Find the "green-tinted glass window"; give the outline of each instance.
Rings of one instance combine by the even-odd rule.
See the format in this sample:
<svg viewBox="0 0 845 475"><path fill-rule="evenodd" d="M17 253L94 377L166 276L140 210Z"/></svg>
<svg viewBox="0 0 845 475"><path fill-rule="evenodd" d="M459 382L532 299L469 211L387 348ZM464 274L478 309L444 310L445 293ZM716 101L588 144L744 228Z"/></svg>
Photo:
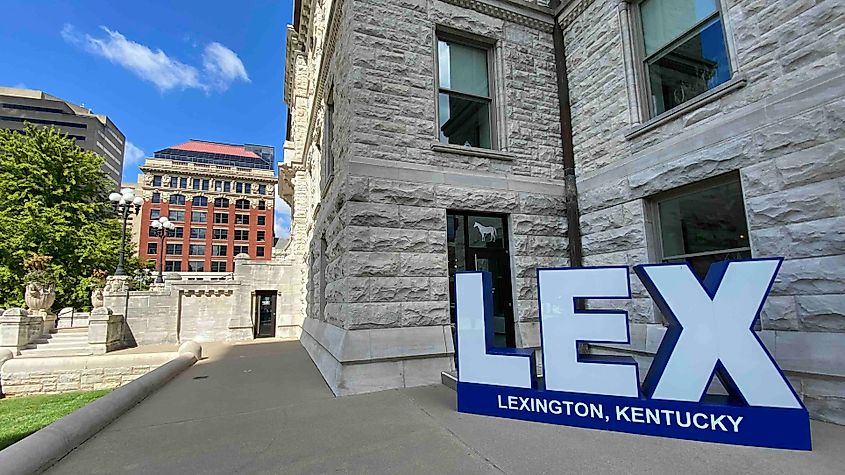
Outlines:
<svg viewBox="0 0 845 475"><path fill-rule="evenodd" d="M440 40L438 46L439 93L438 98L440 141L444 143L485 148L492 148L491 114L491 100L488 65L488 50L453 42Z"/></svg>
<svg viewBox="0 0 845 475"><path fill-rule="evenodd" d="M645 0L640 5L640 15L642 22L644 64L649 84L651 113L657 116L729 80L731 73L720 11L716 0Z"/></svg>
<svg viewBox="0 0 845 475"><path fill-rule="evenodd" d="M700 276L704 276L712 262L728 259L751 258L747 225L740 182L736 180L658 202L660 229L664 262L689 262Z"/></svg>

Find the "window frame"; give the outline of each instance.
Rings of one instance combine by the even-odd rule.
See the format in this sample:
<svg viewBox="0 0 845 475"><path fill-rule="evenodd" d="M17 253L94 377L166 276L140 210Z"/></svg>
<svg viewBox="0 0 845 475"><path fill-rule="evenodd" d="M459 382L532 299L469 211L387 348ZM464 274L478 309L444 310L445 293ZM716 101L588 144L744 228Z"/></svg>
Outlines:
<svg viewBox="0 0 845 475"><path fill-rule="evenodd" d="M740 176L736 171L681 186L646 198L646 210L647 224L651 243L649 247L649 261L656 263L664 263L668 259L682 259L734 252L742 252L746 251L753 257L753 249L751 231L748 223L746 199L743 184ZM748 232L748 247L722 249L711 251L668 256L665 255L659 205L664 202L698 192L728 184L737 183L740 188L740 193L745 211L746 228Z"/></svg>
<svg viewBox="0 0 845 475"><path fill-rule="evenodd" d="M630 5L628 19L628 28L630 32L631 40L628 46L631 51L633 71L634 88L637 99L637 112L640 124L659 120L691 107L697 108L705 103L699 103L701 98L719 91L729 92L734 89L726 87L741 78L737 60L737 54L728 16L725 14L728 10L725 0L715 0L716 6L716 12L695 24L678 37L650 55L645 54L645 39L640 8L642 4L649 0L623 0ZM730 78L721 84L707 90L672 108L658 114L652 112L651 97L651 84L646 61L667 52L673 45L677 46L701 31L701 27L715 18L719 18L721 22L721 29L730 71Z"/></svg>
<svg viewBox="0 0 845 475"><path fill-rule="evenodd" d="M501 136L500 117L505 115L499 110L501 97L497 94L497 69L496 65L498 41L494 39L440 25L436 25L434 33L433 55L434 61L434 76L435 144L446 146L456 146L471 150L488 151L502 151L505 140L504 136ZM439 96L442 89L440 83L440 68L439 45L440 41L455 43L465 46L485 50L487 54L487 69L489 104L490 136L491 145L489 149L482 147L471 147L441 142ZM454 94L475 100L479 99L488 100L488 98L447 90L449 94Z"/></svg>

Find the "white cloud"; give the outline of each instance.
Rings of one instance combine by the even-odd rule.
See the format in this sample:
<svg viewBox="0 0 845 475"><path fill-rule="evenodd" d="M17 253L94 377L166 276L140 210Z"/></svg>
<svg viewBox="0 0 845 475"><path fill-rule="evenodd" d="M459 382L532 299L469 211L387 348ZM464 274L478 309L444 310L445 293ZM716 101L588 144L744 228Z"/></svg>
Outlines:
<svg viewBox="0 0 845 475"><path fill-rule="evenodd" d="M181 62L159 49L154 50L147 46L129 39L119 32L110 30L106 27L101 27L105 33L104 37L95 37L77 32L73 25L65 24L61 31L61 35L68 43L80 46L91 53L105 58L114 63L119 65L132 72L142 79L152 83L162 92L177 88L182 89L194 88L209 92L213 90L224 91L234 82L240 80L249 83L249 78L243 64L235 52L216 42L207 45L202 57L203 63L202 71L195 66Z"/></svg>
<svg viewBox="0 0 845 475"><path fill-rule="evenodd" d="M250 81L245 68L242 62L239 58L236 53L216 41L206 46L203 55L203 66L211 86L223 90L227 89L229 84L237 80Z"/></svg>
<svg viewBox="0 0 845 475"><path fill-rule="evenodd" d="M291 230L291 208L286 202L279 197L278 188L278 184L275 187L274 224L274 233L276 238L286 238L290 236Z"/></svg>
<svg viewBox="0 0 845 475"><path fill-rule="evenodd" d="M127 172L131 171L136 167L141 164L146 155L146 153L134 144L127 140L125 146L123 169L123 173L125 176Z"/></svg>
<svg viewBox="0 0 845 475"><path fill-rule="evenodd" d="M124 160L124 164L129 164L136 165L140 164L143 159L146 155L146 153L130 141L127 140L125 146Z"/></svg>

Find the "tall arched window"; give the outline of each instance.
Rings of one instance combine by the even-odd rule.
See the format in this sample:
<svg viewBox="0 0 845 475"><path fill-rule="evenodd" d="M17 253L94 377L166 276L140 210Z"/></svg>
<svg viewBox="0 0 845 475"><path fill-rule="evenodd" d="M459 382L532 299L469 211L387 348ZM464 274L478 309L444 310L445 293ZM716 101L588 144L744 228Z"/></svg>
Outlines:
<svg viewBox="0 0 845 475"><path fill-rule="evenodd" d="M216 198L214 202L214 206L217 208L228 208L229 206L229 200L225 198Z"/></svg>
<svg viewBox="0 0 845 475"><path fill-rule="evenodd" d="M192 204L193 206L197 206L204 207L208 205L208 198L203 196L196 196L192 198Z"/></svg>
<svg viewBox="0 0 845 475"><path fill-rule="evenodd" d="M169 204L174 205L184 206L186 202L186 199L184 195L176 194L174 194L169 196Z"/></svg>
<svg viewBox="0 0 845 475"><path fill-rule="evenodd" d="M240 199L236 201L236 206L235 204L236 209L245 210L246 210L250 209L250 205L249 200L244 199Z"/></svg>

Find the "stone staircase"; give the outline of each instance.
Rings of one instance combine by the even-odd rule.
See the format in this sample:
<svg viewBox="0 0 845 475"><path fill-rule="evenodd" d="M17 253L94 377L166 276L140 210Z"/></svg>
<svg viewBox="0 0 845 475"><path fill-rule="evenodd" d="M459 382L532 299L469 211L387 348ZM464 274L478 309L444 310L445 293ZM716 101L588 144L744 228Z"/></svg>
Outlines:
<svg viewBox="0 0 845 475"><path fill-rule="evenodd" d="M92 355L93 353L88 343L88 329L84 327L78 328L59 328L56 333L51 333L33 341L26 348L21 350L19 358L55 357L72 356L83 356Z"/></svg>

